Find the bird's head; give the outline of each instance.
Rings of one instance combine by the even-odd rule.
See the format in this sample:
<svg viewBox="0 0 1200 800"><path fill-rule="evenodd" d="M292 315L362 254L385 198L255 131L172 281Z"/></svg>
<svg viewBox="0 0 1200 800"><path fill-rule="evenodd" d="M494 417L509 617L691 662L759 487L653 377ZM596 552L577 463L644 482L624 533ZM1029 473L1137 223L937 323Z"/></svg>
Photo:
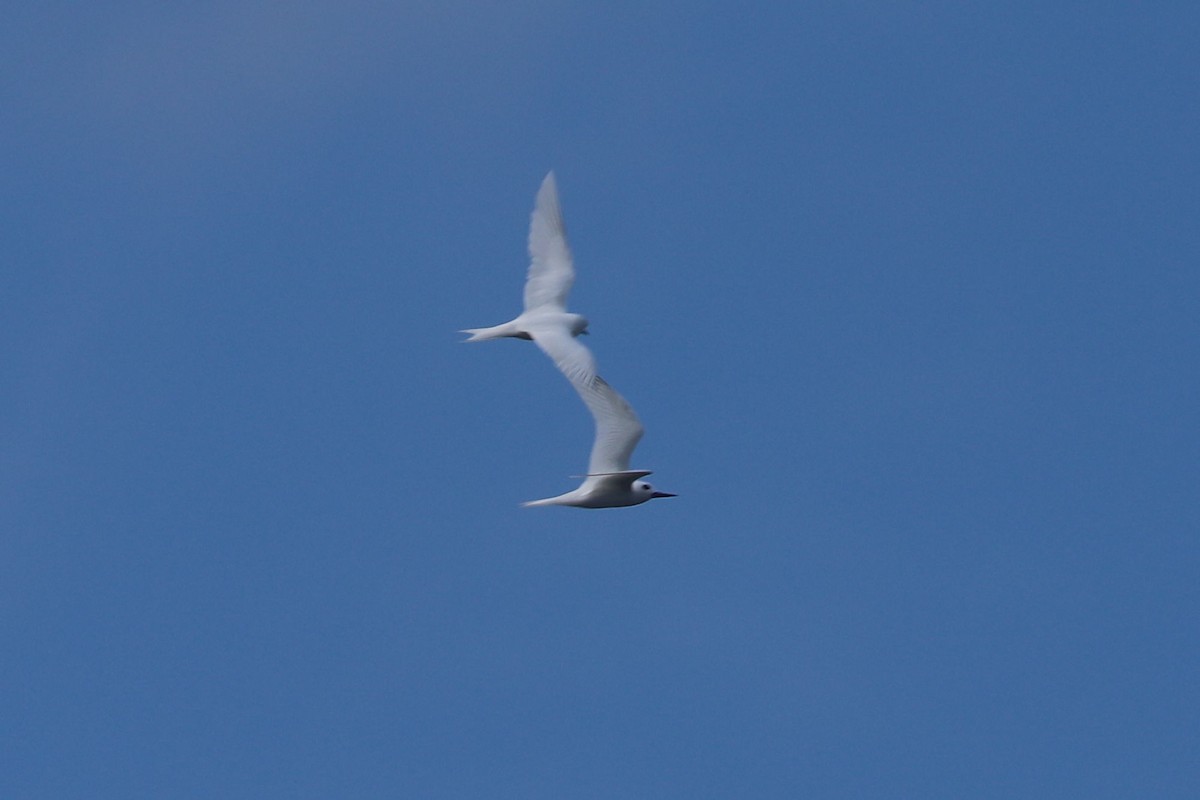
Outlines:
<svg viewBox="0 0 1200 800"><path fill-rule="evenodd" d="M631 488L637 498L639 498L639 502L644 502L656 498L675 497L675 494L656 490L650 483L642 481L635 481Z"/></svg>
<svg viewBox="0 0 1200 800"><path fill-rule="evenodd" d="M588 334L588 320L583 315L575 314L571 314L568 323L573 336L578 336L582 334Z"/></svg>

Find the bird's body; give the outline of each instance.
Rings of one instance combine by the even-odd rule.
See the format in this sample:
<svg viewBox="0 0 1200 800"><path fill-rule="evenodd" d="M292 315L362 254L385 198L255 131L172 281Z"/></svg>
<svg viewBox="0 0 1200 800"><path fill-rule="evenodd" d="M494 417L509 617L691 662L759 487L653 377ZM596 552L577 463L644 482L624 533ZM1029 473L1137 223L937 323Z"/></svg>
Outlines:
<svg viewBox="0 0 1200 800"><path fill-rule="evenodd" d="M531 340L548 355L576 390L595 418L596 433L586 477L578 488L558 496L527 502L525 506L562 505L589 508L623 507L640 504L652 498L675 496L655 489L641 479L651 472L629 469L629 459L644 430L630 405L597 372L594 356L575 338L587 332L587 318L566 310L566 300L575 275L559 207L553 172L543 180L531 218L529 245L531 261L524 290L524 312L511 321L493 327L464 330L470 335L466 342L510 337Z"/></svg>
<svg viewBox="0 0 1200 800"><path fill-rule="evenodd" d="M533 331L539 328L546 330L568 330L574 337L586 332L588 321L582 315L565 312L535 310L533 313L526 312L509 322L487 328L477 329L468 329L461 332L472 334L466 341L478 341L497 338L518 338L526 340L534 340Z"/></svg>
<svg viewBox="0 0 1200 800"><path fill-rule="evenodd" d="M670 496L663 493L655 494L650 485L637 480L652 473L645 471L627 471L603 475L588 475L579 487L571 491L555 497L523 503L524 507L531 507L553 505L563 505L588 508L625 507L639 504L655 496Z"/></svg>

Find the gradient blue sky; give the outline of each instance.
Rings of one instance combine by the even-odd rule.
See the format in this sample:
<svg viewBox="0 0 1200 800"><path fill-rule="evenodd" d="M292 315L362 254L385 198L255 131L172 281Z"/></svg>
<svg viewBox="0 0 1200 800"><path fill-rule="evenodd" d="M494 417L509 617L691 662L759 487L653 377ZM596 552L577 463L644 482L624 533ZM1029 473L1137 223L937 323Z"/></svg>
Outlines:
<svg viewBox="0 0 1200 800"><path fill-rule="evenodd" d="M1199 499L1200 11L1194 3L1033 2L515 3L232 0L194 4L48 2L10 7L0 34L2 200L0 354L0 795L13 798L644 797L1193 797L1200 782ZM680 498L619 511L520 510L518 502L567 490L585 465L592 430L584 407L542 353L522 341L460 346L456 329L502 322L519 310L528 215L541 176L556 169L579 274L572 306L589 316L601 371L638 409L648 432L633 461Z"/></svg>

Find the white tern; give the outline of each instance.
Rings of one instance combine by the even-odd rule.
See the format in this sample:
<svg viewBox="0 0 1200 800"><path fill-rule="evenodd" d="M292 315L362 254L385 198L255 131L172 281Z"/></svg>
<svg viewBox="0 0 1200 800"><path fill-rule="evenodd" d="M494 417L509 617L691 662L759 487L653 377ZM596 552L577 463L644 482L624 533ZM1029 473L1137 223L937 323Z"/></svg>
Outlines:
<svg viewBox="0 0 1200 800"><path fill-rule="evenodd" d="M634 506L655 498L676 496L659 490L643 480L651 471L629 469L629 459L644 430L632 407L598 374L593 353L575 338L587 332L588 322L584 316L566 311L567 296L574 280L574 269L563 226L554 173L548 173L541 185L531 217L528 247L531 259L524 291L524 311L513 320L493 327L464 330L470 342L509 337L533 341L549 356L579 394L595 419L595 437L586 474L580 487L557 496L522 503L525 507L558 505L591 508Z"/></svg>

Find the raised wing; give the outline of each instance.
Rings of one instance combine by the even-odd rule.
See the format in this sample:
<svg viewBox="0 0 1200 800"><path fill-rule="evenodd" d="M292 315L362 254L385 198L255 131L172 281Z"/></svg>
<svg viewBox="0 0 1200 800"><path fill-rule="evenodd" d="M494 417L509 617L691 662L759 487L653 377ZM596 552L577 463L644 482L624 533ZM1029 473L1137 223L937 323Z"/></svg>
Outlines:
<svg viewBox="0 0 1200 800"><path fill-rule="evenodd" d="M530 327L529 332L535 342L555 363L558 368L576 388L590 384L596 376L596 363L591 351L561 325L547 324L543 321L538 321L542 323Z"/></svg>
<svg viewBox="0 0 1200 800"><path fill-rule="evenodd" d="M594 358L589 350L563 328L547 328L542 330L534 329L531 333L535 342L554 362L571 383L591 412L595 422L595 436L588 467L588 474L628 472L630 458L644 431L634 409L597 373Z"/></svg>
<svg viewBox="0 0 1200 800"><path fill-rule="evenodd" d="M540 308L565 311L568 294L574 281L574 270L560 210L554 173L550 171L542 182L531 217L528 247L531 259L524 292L524 311Z"/></svg>
<svg viewBox="0 0 1200 800"><path fill-rule="evenodd" d="M625 399L597 374L589 385L574 384L576 389L590 410L595 420L595 438L589 461L588 474L610 473L627 471L632 453L643 434L644 430L635 412Z"/></svg>

